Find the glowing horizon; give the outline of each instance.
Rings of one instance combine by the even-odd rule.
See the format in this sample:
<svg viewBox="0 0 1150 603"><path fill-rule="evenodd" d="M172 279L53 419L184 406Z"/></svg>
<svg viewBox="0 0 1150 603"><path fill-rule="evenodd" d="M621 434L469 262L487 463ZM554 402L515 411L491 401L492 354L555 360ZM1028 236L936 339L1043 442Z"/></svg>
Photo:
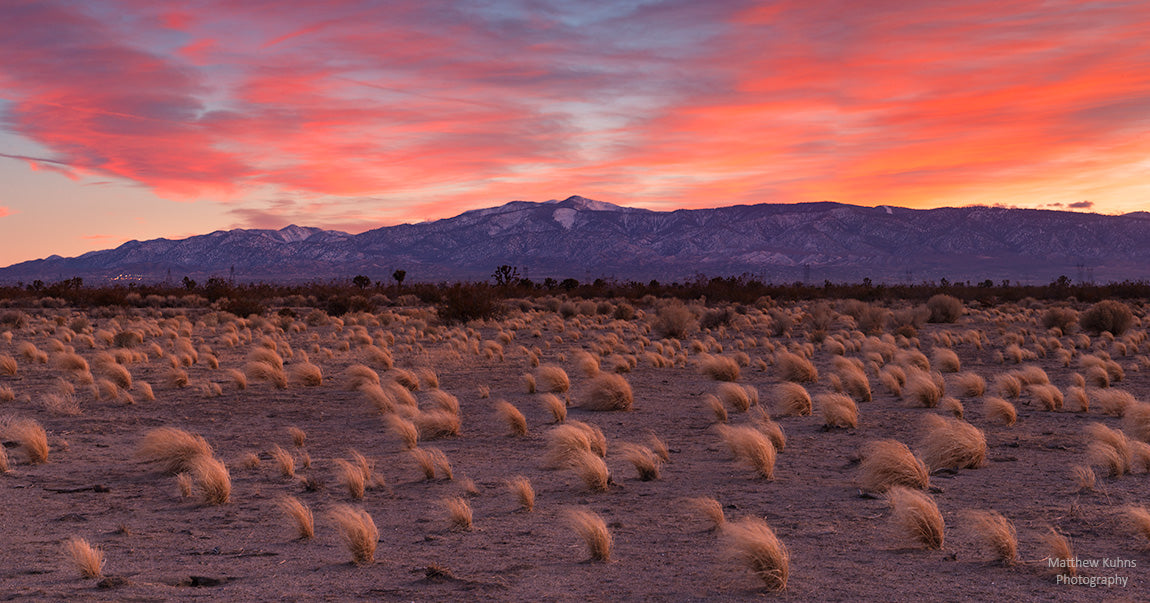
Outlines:
<svg viewBox="0 0 1150 603"><path fill-rule="evenodd" d="M70 256L136 239L179 238L229 228L279 228L292 224L358 232L386 225L442 218L515 200L543 201L577 195L622 205L662 210L744 204L828 201L923 208L979 204L1121 213L1150 209L1150 38L1150 6L1137 2L890 3L641 1L592 3L492 1L275 3L196 0L174 3L116 0L77 3L16 0L0 7L0 237L0 266L54 254Z"/></svg>

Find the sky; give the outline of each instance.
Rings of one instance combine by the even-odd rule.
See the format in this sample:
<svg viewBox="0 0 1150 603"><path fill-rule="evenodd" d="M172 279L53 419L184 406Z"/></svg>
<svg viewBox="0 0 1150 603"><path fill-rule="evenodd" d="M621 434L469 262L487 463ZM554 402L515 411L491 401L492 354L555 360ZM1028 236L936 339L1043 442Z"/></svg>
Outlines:
<svg viewBox="0 0 1150 603"><path fill-rule="evenodd" d="M55 254L71 256L137 239L180 238L228 228L280 228L291 223L356 232L391 224L438 219L515 200L543 201L577 195L621 205L661 210L746 204L825 201L924 208L978 204L1110 213L1150 210L1150 5L1144 1L787 0L776 2L673 0L335 0L320 2L277 0L1 0L0 5L0 266Z"/></svg>

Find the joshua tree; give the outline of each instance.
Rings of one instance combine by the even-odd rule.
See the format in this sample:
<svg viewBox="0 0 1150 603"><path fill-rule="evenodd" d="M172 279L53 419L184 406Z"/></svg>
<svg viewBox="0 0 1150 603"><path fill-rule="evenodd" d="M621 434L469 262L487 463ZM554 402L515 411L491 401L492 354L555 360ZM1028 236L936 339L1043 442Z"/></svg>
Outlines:
<svg viewBox="0 0 1150 603"><path fill-rule="evenodd" d="M357 287L361 289L366 289L371 283L371 279L364 275L356 275L352 280L353 284Z"/></svg>
<svg viewBox="0 0 1150 603"><path fill-rule="evenodd" d="M397 269L392 276L401 290L402 284L406 276L406 271L401 269Z"/></svg>

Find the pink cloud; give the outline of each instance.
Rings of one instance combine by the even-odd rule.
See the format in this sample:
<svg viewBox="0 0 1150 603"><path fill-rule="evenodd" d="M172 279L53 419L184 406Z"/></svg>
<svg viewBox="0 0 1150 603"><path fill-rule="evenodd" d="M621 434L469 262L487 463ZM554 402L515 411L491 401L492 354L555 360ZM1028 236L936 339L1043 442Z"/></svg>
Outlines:
<svg viewBox="0 0 1150 603"><path fill-rule="evenodd" d="M388 199L414 218L439 217L480 205L581 194L662 207L827 199L926 206L996 189L1040 199L1070 178L1140 162L1150 150L1140 125L1150 110L1150 43L1142 31L1148 11L1138 3L987 1L948 3L863 2L671 3L634 8L621 3L569 8L557 3L522 8L517 3L337 2L319 4L206 0L173 9L140 0L106 0L91 3L13 2L0 7L0 84L6 89L8 127L52 152L32 166L129 178L167 197L236 199L261 186L291 197ZM238 223L273 225L289 222L357 225L401 216L363 211L356 201L346 212L331 203L311 222L301 205L238 208Z"/></svg>
<svg viewBox="0 0 1150 603"><path fill-rule="evenodd" d="M15 214L9 207L5 206L0 206L0 218L6 217Z"/></svg>

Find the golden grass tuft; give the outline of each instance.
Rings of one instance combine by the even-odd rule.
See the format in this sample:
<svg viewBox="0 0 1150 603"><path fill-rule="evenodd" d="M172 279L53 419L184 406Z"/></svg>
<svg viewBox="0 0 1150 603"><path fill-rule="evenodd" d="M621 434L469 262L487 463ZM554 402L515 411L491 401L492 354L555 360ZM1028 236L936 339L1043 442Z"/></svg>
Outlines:
<svg viewBox="0 0 1150 603"><path fill-rule="evenodd" d="M191 498L195 481L192 475L188 473L180 473L175 476L176 478L177 489L181 498Z"/></svg>
<svg viewBox="0 0 1150 603"><path fill-rule="evenodd" d="M165 381L170 388L184 388L190 384L188 373L181 369L174 367L166 374Z"/></svg>
<svg viewBox="0 0 1150 603"><path fill-rule="evenodd" d="M752 404L752 395L749 388L734 383L721 383L718 388L717 392L718 396L725 404L730 406L738 412L745 412L749 410ZM757 400L757 390L753 395Z"/></svg>
<svg viewBox="0 0 1150 603"><path fill-rule="evenodd" d="M956 353L950 349L942 348L934 348L932 352L931 363L934 368L940 372L945 373L958 373L961 369L961 363Z"/></svg>
<svg viewBox="0 0 1150 603"><path fill-rule="evenodd" d="M966 513L972 531L983 544L992 550L998 560L1008 566L1014 565L1018 560L1018 546L1016 529L1008 519L996 511L990 510L979 510Z"/></svg>
<svg viewBox="0 0 1150 603"><path fill-rule="evenodd" d="M627 411L631 409L633 402L633 393L630 385L622 376L615 374L601 374L592 380L590 388L581 405L583 409L594 411Z"/></svg>
<svg viewBox="0 0 1150 603"><path fill-rule="evenodd" d="M1087 457L1091 464L1104 467L1108 470L1109 476L1116 477L1129 473L1131 455L1130 444L1125 434L1096 422L1087 425L1084 429L1085 433L1091 440L1087 448Z"/></svg>
<svg viewBox="0 0 1150 603"><path fill-rule="evenodd" d="M666 444L654 433L648 433L648 443L653 452L664 462L669 462L670 458L670 452Z"/></svg>
<svg viewBox="0 0 1150 603"><path fill-rule="evenodd" d="M18 373L18 364L15 358L10 355L0 355L0 374L15 377Z"/></svg>
<svg viewBox="0 0 1150 603"><path fill-rule="evenodd" d="M49 454L49 448L46 431L35 419L27 418L7 418L0 421L0 437L17 442L31 464L40 464L47 461Z"/></svg>
<svg viewBox="0 0 1150 603"><path fill-rule="evenodd" d="M1084 387L1075 385L1067 388L1065 398L1067 410L1078 412L1088 412L1090 408L1090 401L1088 396Z"/></svg>
<svg viewBox="0 0 1150 603"><path fill-rule="evenodd" d="M226 466L223 462L210 456L197 456L191 462L190 468L203 497L204 503L210 505L220 505L230 501L231 486L230 476Z"/></svg>
<svg viewBox="0 0 1150 603"><path fill-rule="evenodd" d="M790 382L785 382L777 385L774 390L774 411L784 416L809 416L812 412L812 400L806 389L801 384Z"/></svg>
<svg viewBox="0 0 1150 603"><path fill-rule="evenodd" d="M1128 406L1122 421L1122 429L1131 437L1144 442L1150 442L1150 403L1142 402L1136 402Z"/></svg>
<svg viewBox="0 0 1150 603"><path fill-rule="evenodd" d="M1064 398L1062 393L1056 386L1049 384L1034 384L1027 386L1030 396L1040 403L1044 410L1051 411L1061 410L1064 403Z"/></svg>
<svg viewBox="0 0 1150 603"><path fill-rule="evenodd" d="M847 395L835 393L824 393L817 395L815 399L823 414L825 427L832 428L853 428L857 427L859 416L858 406L853 399Z"/></svg>
<svg viewBox="0 0 1150 603"><path fill-rule="evenodd" d="M563 393L568 391L570 387L570 381L566 372L559 366L547 364L539 367L536 372L537 380L543 392L557 393Z"/></svg>
<svg viewBox="0 0 1150 603"><path fill-rule="evenodd" d="M533 511L535 502L535 493L529 478L521 475L508 480L507 485L509 489L516 498L524 512L529 512Z"/></svg>
<svg viewBox="0 0 1150 603"><path fill-rule="evenodd" d="M740 375L739 367L737 363L734 359L724 356L715 356L705 355L700 364L700 371L704 374L715 380L727 382L732 382L737 381Z"/></svg>
<svg viewBox="0 0 1150 603"><path fill-rule="evenodd" d="M285 496L278 501L277 505L284 513L295 525L298 539L305 540L311 540L314 536L314 518L313 513L307 505L295 497L291 496Z"/></svg>
<svg viewBox="0 0 1150 603"><path fill-rule="evenodd" d="M1091 467L1082 465L1077 465L1072 468L1071 472L1077 487L1077 492L1085 492L1094 490L1096 483L1096 475Z"/></svg>
<svg viewBox="0 0 1150 603"><path fill-rule="evenodd" d="M1126 526L1134 535L1143 539L1150 541L1150 512L1144 507L1130 505L1126 507L1123 512Z"/></svg>
<svg viewBox="0 0 1150 603"><path fill-rule="evenodd" d="M453 477L451 465L445 453L438 449L432 448L416 448L409 451L412 456L423 472L426 480L434 480L437 474L450 481Z"/></svg>
<svg viewBox="0 0 1150 603"><path fill-rule="evenodd" d="M1093 397L1095 402L1100 410L1105 414L1120 417L1124 416L1128 409L1137 402L1133 395L1127 391L1115 389L1095 390Z"/></svg>
<svg viewBox="0 0 1150 603"><path fill-rule="evenodd" d="M773 421L768 414L759 407L752 415L751 419L754 426L768 438L778 453L782 453L785 449L786 445L786 437L781 425Z"/></svg>
<svg viewBox="0 0 1150 603"><path fill-rule="evenodd" d="M851 396L860 402L869 402L873 399L869 380L858 359L852 359L836 356L833 361L836 372L833 376L839 378L840 388L835 389Z"/></svg>
<svg viewBox="0 0 1150 603"><path fill-rule="evenodd" d="M358 390L367 385L371 385L380 386L380 380L379 375L374 369L362 364L353 364L346 369L345 374L345 381L348 389L353 391Z"/></svg>
<svg viewBox="0 0 1150 603"><path fill-rule="evenodd" d="M458 415L447 410L437 409L422 411L411 418L418 430L420 438L430 440L458 435L461 428L461 420Z"/></svg>
<svg viewBox="0 0 1150 603"><path fill-rule="evenodd" d="M439 501L446 511L451 527L458 530L472 530L473 514L471 506L467 499L463 497L450 497Z"/></svg>
<svg viewBox="0 0 1150 603"><path fill-rule="evenodd" d="M719 425L719 435L737 460L746 461L762 478L773 479L773 475L777 452L769 438L755 428L747 426L737 426L731 427L724 425Z"/></svg>
<svg viewBox="0 0 1150 603"><path fill-rule="evenodd" d="M712 413L716 422L721 423L726 423L728 420L728 413L724 404L718 397L712 394L705 394L703 398L704 405L713 412Z"/></svg>
<svg viewBox="0 0 1150 603"><path fill-rule="evenodd" d="M397 435L401 441L405 449L410 450L418 447L419 431L413 422L396 414L388 414L385 418L391 431Z"/></svg>
<svg viewBox="0 0 1150 603"><path fill-rule="evenodd" d="M568 465L580 478L588 489L595 491L607 491L610 484L610 475L608 467L602 458L592 452L585 450L581 450L574 453L571 457Z"/></svg>
<svg viewBox="0 0 1150 603"><path fill-rule="evenodd" d="M904 444L895 440L878 440L867 443L862 450L861 472L860 483L865 490L876 492L884 492L895 486L924 489L930 486L930 475L926 464L920 459Z"/></svg>
<svg viewBox="0 0 1150 603"><path fill-rule="evenodd" d="M358 500L364 498L367 483L365 474L361 467L346 460L342 459L335 459L339 472L339 480L347 489L351 497Z"/></svg>
<svg viewBox="0 0 1150 603"><path fill-rule="evenodd" d="M293 478L295 475L295 460L291 453L285 450L277 444L272 447L270 453L279 468L281 475L286 478Z"/></svg>
<svg viewBox="0 0 1150 603"><path fill-rule="evenodd" d="M645 481L656 480L660 478L660 471L663 460L648 447L636 444L623 444L619 449L622 456L634 466L638 473L640 480Z"/></svg>
<svg viewBox="0 0 1150 603"><path fill-rule="evenodd" d="M438 376L432 368L428 367L418 367L413 371L417 376L426 390L434 390L439 388L439 380Z"/></svg>
<svg viewBox="0 0 1150 603"><path fill-rule="evenodd" d="M64 542L64 551L67 558L79 572L82 578L93 579L101 577L105 560L104 552L98 547L94 547L84 538L74 537Z"/></svg>
<svg viewBox="0 0 1150 603"><path fill-rule="evenodd" d="M818 378L818 371L807 358L781 349L775 356L775 362L781 380L790 382L799 383L817 382Z"/></svg>
<svg viewBox="0 0 1150 603"><path fill-rule="evenodd" d="M1044 557L1048 561L1046 565L1050 567L1060 566L1059 573L1069 576L1077 576L1077 570L1074 563L1076 559L1074 556L1071 544L1065 536L1052 527L1042 535L1041 539L1048 556Z"/></svg>
<svg viewBox="0 0 1150 603"><path fill-rule="evenodd" d="M410 391L418 391L420 387L420 381L418 377L414 372L404 369L394 367L392 375L393 381L406 389Z"/></svg>
<svg viewBox="0 0 1150 603"><path fill-rule="evenodd" d="M1007 400L997 397L986 397L983 402L983 412L987 419L1009 426L1014 425L1017 419L1017 411L1014 405Z"/></svg>
<svg viewBox="0 0 1150 603"><path fill-rule="evenodd" d="M559 424L563 423L566 419L567 415L567 407L565 401L553 394L548 393L540 396L540 401L543 405L551 414L553 418L553 422Z"/></svg>
<svg viewBox="0 0 1150 603"><path fill-rule="evenodd" d="M758 518L750 517L726 524L723 528L723 535L728 556L741 562L757 576L770 590L781 591L786 589L789 573L789 553L787 548L778 538L766 522Z"/></svg>
<svg viewBox="0 0 1150 603"><path fill-rule="evenodd" d="M7 473L10 471L10 462L7 453L6 448L2 445L0 445L0 474Z"/></svg>
<svg viewBox="0 0 1150 603"><path fill-rule="evenodd" d="M323 382L323 377L322 370L318 365L308 362L304 362L291 365L289 371L291 381L309 387L320 386Z"/></svg>
<svg viewBox="0 0 1150 603"><path fill-rule="evenodd" d="M892 509L892 516L895 524L904 537L929 549L941 549L944 541L944 520L933 498L924 492L900 486L894 486L887 491L886 498Z"/></svg>
<svg viewBox="0 0 1150 603"><path fill-rule="evenodd" d="M449 412L460 417L460 404L457 397L442 390L436 389L428 392L427 396L428 400L433 404L435 408Z"/></svg>
<svg viewBox="0 0 1150 603"><path fill-rule="evenodd" d="M567 521L579 536L584 540L592 561L601 562L606 562L610 561L613 542L613 538L604 520L596 513L588 509L571 509L566 512Z"/></svg>
<svg viewBox="0 0 1150 603"><path fill-rule="evenodd" d="M907 377L907 381L902 390L902 397L920 407L932 408L936 406L944 394L944 390L932 374L921 371L914 371Z"/></svg>
<svg viewBox="0 0 1150 603"><path fill-rule="evenodd" d="M536 393L537 387L534 375L530 373L526 373L521 376L521 381L527 394L531 394Z"/></svg>
<svg viewBox="0 0 1150 603"><path fill-rule="evenodd" d="M712 497L697 497L686 500L687 505L708 520L712 525L711 529L716 530L721 528L725 525L726 521L722 505L719 501Z"/></svg>
<svg viewBox="0 0 1150 603"><path fill-rule="evenodd" d="M299 428L294 426L288 426L287 431L295 447L300 448L304 447L306 440L306 432Z"/></svg>
<svg viewBox="0 0 1150 603"><path fill-rule="evenodd" d="M994 382L995 391L1001 396L1008 398L1017 398L1021 395L1022 387L1021 380L1015 375L1008 373L1004 373L996 376Z"/></svg>
<svg viewBox="0 0 1150 603"><path fill-rule="evenodd" d="M190 471L196 458L212 456L212 449L204 438L179 429L168 427L160 427L147 432L137 449L137 455L145 461L159 464L165 473L174 474Z"/></svg>
<svg viewBox="0 0 1150 603"><path fill-rule="evenodd" d="M924 434L919 447L922 458L930 470L945 468L978 468L986 461L987 446L984 433L979 429L961 420L934 415L927 415L924 419Z"/></svg>
<svg viewBox="0 0 1150 603"><path fill-rule="evenodd" d="M243 369L248 378L260 381L265 381L271 383L278 389L285 389L288 384L287 377L283 369L265 361L253 361L247 363Z"/></svg>
<svg viewBox="0 0 1150 603"><path fill-rule="evenodd" d="M950 387L956 395L969 398L982 397L986 390L986 380L978 374L971 372L956 373L952 378Z"/></svg>
<svg viewBox="0 0 1150 603"><path fill-rule="evenodd" d="M964 419L964 407L961 401L956 398L948 396L944 396L940 401L938 405L938 409L948 412L958 419Z"/></svg>
<svg viewBox="0 0 1150 603"><path fill-rule="evenodd" d="M528 433L528 428L526 420L522 412L512 404L504 400L499 400L495 402L494 407L497 415L507 424L512 436L526 436Z"/></svg>
<svg viewBox="0 0 1150 603"><path fill-rule="evenodd" d="M356 565L367 565L374 562L374 557L379 537L379 532L371 516L364 510L345 505L337 505L330 512L330 516L337 528Z"/></svg>

